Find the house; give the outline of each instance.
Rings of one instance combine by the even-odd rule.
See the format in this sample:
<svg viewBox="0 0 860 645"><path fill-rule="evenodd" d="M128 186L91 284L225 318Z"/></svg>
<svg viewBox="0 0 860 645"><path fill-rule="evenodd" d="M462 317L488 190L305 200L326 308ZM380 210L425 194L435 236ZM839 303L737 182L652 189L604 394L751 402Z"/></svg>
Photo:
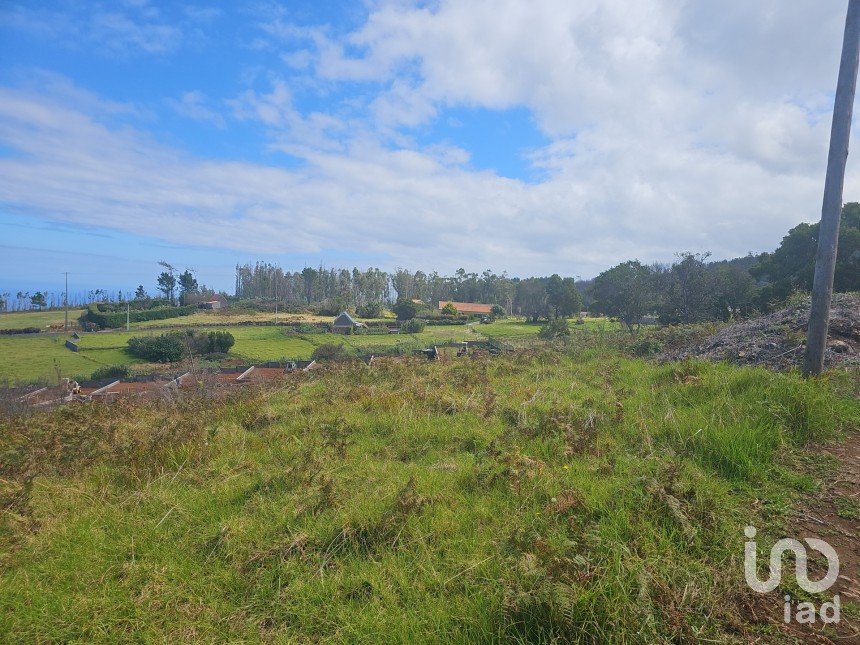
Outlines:
<svg viewBox="0 0 860 645"><path fill-rule="evenodd" d="M447 305L450 304L456 308L459 314L470 315L491 315L493 305L488 304L445 301L439 301L438 307L440 311Z"/></svg>
<svg viewBox="0 0 860 645"><path fill-rule="evenodd" d="M363 323L355 321L347 312L343 312L338 316L337 316L332 324L332 332L336 333L349 334L357 329L366 327L367 326Z"/></svg>
<svg viewBox="0 0 860 645"><path fill-rule="evenodd" d="M213 300L201 303L197 306L201 309L214 310L221 309L223 303L219 300Z"/></svg>

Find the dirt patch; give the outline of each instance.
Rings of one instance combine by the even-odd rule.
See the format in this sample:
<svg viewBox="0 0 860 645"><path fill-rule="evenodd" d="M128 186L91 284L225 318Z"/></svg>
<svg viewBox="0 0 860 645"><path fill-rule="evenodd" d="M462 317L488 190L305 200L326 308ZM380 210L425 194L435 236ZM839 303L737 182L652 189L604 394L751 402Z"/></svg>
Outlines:
<svg viewBox="0 0 860 645"><path fill-rule="evenodd" d="M661 357L666 360L681 360L687 358L704 358L717 361L725 361L740 365L756 365L779 369L786 369L802 364L805 350L805 341L809 312L809 299L763 317L729 325L699 344L665 352ZM860 366L860 294L834 294L825 360L825 367Z"/></svg>
<svg viewBox="0 0 860 645"><path fill-rule="evenodd" d="M824 631L820 620L811 625L801 625L795 622L784 624L782 596L774 592L754 599L758 610L767 617L767 621L786 638L811 643L860 643L860 620L857 610L860 605L860 432L856 432L843 443L826 447L822 452L834 458L838 466L827 478L821 491L804 500L797 507L787 530L789 535L798 539L817 538L825 540L836 550L840 561L840 574L835 584L825 595L839 595L842 607L840 622ZM810 559L810 578L816 580L824 577L825 569L823 563ZM853 604L853 610L845 606Z"/></svg>

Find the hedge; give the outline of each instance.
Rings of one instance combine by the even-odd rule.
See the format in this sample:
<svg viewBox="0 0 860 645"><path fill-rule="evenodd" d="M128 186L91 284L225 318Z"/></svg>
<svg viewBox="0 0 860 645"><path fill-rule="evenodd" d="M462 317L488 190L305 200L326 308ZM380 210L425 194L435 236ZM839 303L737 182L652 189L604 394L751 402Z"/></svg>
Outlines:
<svg viewBox="0 0 860 645"><path fill-rule="evenodd" d="M0 329L0 334L5 335L30 334L34 333L38 333L42 330L36 327L24 327L26 328L6 329Z"/></svg>
<svg viewBox="0 0 860 645"><path fill-rule="evenodd" d="M190 315L198 310L194 304L180 307L162 307L145 310L133 310L129 312L128 317L129 322L142 322L152 320L160 320ZM81 321L93 323L103 328L116 328L124 326L127 320L127 315L126 311L117 311L109 313L100 311L98 305L92 303L81 317Z"/></svg>

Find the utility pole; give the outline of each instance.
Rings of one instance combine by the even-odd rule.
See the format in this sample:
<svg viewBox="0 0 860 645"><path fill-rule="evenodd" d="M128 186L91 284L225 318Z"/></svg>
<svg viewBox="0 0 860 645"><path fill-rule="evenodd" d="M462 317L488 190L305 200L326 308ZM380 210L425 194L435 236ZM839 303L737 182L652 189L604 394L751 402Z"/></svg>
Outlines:
<svg viewBox="0 0 860 645"><path fill-rule="evenodd" d="M827 338L841 214L844 181L860 53L860 0L849 0L844 35L834 106L829 153L826 175L812 295L804 370L804 376L817 376L822 372Z"/></svg>
<svg viewBox="0 0 860 645"><path fill-rule="evenodd" d="M64 331L67 332L68 330L68 277L69 273L64 271L65 281L64 309Z"/></svg>

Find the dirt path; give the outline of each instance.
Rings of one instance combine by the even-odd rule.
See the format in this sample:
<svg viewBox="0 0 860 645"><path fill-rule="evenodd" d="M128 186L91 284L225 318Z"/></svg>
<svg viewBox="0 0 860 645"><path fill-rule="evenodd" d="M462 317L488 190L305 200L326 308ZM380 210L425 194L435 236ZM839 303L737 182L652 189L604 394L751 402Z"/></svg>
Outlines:
<svg viewBox="0 0 860 645"><path fill-rule="evenodd" d="M794 636L804 642L817 643L860 643L860 620L857 615L856 607L860 607L860 432L855 432L843 443L826 447L824 451L838 460L838 467L834 476L827 479L821 491L797 507L789 533L799 539L813 537L825 540L836 550L840 559L840 574L835 585L826 594L839 594L843 608L841 619L836 630L822 631L822 622L809 626L801 626L794 623L788 628L781 622L782 616L770 611L771 616L779 621L779 627L786 636ZM823 567L817 571L813 564L810 578L818 579L824 575ZM845 607L846 603L854 603L855 609L852 616L846 616Z"/></svg>

